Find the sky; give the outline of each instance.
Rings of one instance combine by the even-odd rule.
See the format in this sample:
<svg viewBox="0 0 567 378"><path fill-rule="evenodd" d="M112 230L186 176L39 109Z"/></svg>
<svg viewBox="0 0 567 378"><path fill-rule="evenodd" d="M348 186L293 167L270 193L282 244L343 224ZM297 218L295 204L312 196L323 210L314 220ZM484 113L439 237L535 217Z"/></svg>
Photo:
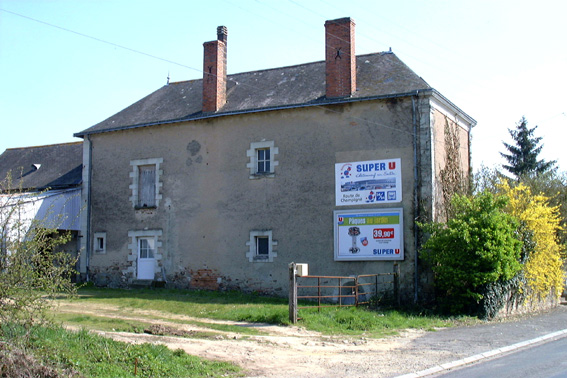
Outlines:
<svg viewBox="0 0 567 378"><path fill-rule="evenodd" d="M168 79L172 82L202 78L203 42L216 40L216 27L222 24L228 28L228 74L320 61L324 59L324 22L350 16L356 24L356 54L376 53L390 49L415 72L477 122L472 132L472 161L475 171L482 166L497 167L505 163L499 152L506 152L502 142L513 143L509 133L524 115L529 127L538 126L534 135L542 138L543 149L539 158L557 161L560 170L567 171L567 72L567 32L564 25L567 6L566 1L484 0L350 0L152 0L0 0L0 154L4 149L79 141L72 135L104 120L166 84Z"/></svg>

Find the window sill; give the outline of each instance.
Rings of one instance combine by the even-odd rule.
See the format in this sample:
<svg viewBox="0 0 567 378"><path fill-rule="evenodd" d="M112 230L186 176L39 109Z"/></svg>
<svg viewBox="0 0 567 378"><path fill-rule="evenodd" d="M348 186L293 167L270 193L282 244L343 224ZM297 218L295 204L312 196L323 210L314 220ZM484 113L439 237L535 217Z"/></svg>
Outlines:
<svg viewBox="0 0 567 378"><path fill-rule="evenodd" d="M274 172L267 172L265 173L255 173L250 175L250 178L253 179L270 178L276 177Z"/></svg>
<svg viewBox="0 0 567 378"><path fill-rule="evenodd" d="M253 262L269 262L269 256L267 255L263 255L265 256L254 256L253 258Z"/></svg>
<svg viewBox="0 0 567 378"><path fill-rule="evenodd" d="M137 210L153 210L157 209L157 206L135 206L134 209Z"/></svg>

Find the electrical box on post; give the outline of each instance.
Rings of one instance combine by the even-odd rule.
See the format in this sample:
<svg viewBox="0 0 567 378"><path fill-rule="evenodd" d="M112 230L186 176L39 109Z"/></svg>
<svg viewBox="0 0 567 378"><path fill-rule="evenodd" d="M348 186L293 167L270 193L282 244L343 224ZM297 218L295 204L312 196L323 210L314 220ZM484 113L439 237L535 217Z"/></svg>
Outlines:
<svg viewBox="0 0 567 378"><path fill-rule="evenodd" d="M304 263L299 263L297 264L296 265L296 275L299 276L307 276L309 275L308 270L308 264Z"/></svg>

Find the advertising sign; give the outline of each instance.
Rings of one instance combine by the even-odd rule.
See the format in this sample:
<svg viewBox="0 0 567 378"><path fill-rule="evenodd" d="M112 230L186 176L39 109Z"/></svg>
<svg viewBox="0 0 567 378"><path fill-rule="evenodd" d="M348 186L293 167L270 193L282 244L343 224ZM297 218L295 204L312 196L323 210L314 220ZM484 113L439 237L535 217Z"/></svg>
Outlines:
<svg viewBox="0 0 567 378"><path fill-rule="evenodd" d="M394 159L354 162L339 163L335 165L336 191L336 206L358 205L380 203L394 203L402 201L401 175L401 159Z"/></svg>
<svg viewBox="0 0 567 378"><path fill-rule="evenodd" d="M403 239L403 212L401 208L385 209L334 211L335 261L395 260L404 260Z"/></svg>

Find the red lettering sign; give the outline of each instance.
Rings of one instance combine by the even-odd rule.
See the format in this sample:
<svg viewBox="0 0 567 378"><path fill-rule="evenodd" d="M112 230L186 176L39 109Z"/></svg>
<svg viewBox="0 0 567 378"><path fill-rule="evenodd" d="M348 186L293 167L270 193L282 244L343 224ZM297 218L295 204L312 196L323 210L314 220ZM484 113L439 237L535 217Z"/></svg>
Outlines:
<svg viewBox="0 0 567 378"><path fill-rule="evenodd" d="M373 230L373 238L376 239L393 239L394 237L394 228L378 228Z"/></svg>

